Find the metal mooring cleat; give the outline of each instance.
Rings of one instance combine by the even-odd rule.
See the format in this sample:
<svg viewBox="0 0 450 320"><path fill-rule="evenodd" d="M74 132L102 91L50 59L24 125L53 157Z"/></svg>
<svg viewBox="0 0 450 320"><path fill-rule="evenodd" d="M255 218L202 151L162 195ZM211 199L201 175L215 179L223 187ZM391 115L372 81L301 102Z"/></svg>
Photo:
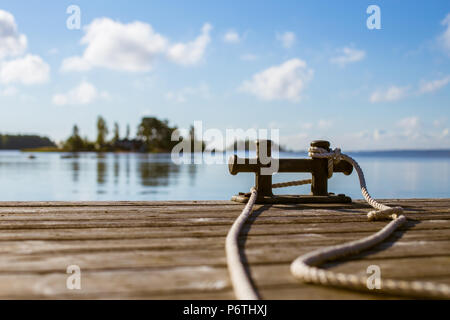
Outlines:
<svg viewBox="0 0 450 320"><path fill-rule="evenodd" d="M271 157L271 150L272 142L269 140L256 140L257 151L257 159L240 158L236 155L230 158L229 163L229 171L233 176L241 172L250 172L255 174L255 185L258 195L256 203L262 204L263 203L277 204L286 203L351 203L351 198L342 194L337 195L328 192L328 159L320 159L316 158L306 159L275 159ZM274 195L272 191L272 175L276 173L305 173L309 171L312 175L311 192L309 195ZM353 170L352 165L345 161L339 161L333 165L333 172L340 172L350 176ZM232 197L232 201L246 203L249 199L250 193L240 193ZM330 151L330 143L327 141L313 141L310 147L318 147ZM271 169L273 165L273 161L278 162L278 166L275 170Z"/></svg>

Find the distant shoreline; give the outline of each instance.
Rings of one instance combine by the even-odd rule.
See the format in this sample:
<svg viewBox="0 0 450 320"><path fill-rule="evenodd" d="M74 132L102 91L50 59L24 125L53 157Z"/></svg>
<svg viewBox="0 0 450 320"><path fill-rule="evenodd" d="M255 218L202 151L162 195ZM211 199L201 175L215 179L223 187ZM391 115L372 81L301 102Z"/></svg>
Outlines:
<svg viewBox="0 0 450 320"><path fill-rule="evenodd" d="M401 155L402 156L408 155L415 156L422 156L426 155L430 156L435 155L441 155L450 156L450 149L410 149L398 150L392 149L394 150L369 150L351 151L344 152L352 155L363 156L378 156L382 155L389 156ZM0 151L18 151L26 153L97 153L101 154L110 153L134 153L143 154L147 153L152 154L166 154L171 152L165 151L144 152L120 150L100 151L82 151L76 152L62 149L55 147L44 147L42 148L9 149L0 149ZM282 151L279 153L290 154L307 154L309 151L302 150L296 151L291 150L287 151ZM232 152L228 150L226 151L216 151L217 154L224 153L222 154ZM241 149L240 152L244 152Z"/></svg>

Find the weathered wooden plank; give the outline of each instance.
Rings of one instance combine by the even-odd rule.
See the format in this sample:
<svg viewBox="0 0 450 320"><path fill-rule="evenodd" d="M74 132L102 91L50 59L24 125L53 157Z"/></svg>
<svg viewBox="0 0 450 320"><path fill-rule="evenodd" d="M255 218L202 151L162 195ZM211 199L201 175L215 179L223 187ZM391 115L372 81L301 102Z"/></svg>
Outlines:
<svg viewBox="0 0 450 320"><path fill-rule="evenodd" d="M126 239L149 238L160 238L164 237L168 238L185 237L188 233L193 237L198 237L225 236L231 224L215 225L209 225L199 228L189 224L173 225L168 224L156 226L151 222L130 227L131 223L125 227L111 224L107 228L104 224L88 223L81 228L64 224L59 227L55 225L51 228L45 225L41 228L32 228L24 229L19 226L15 228L6 226L0 229L0 240L63 240L86 239ZM375 232L385 226L386 222L366 222L340 223L285 224L280 223L262 224L255 223L244 228L245 234L251 230L252 235L266 235L275 236L280 234L325 233L353 233L356 229L359 232ZM407 222L400 230L446 230L450 229L450 220L428 220L418 223L411 221Z"/></svg>
<svg viewBox="0 0 450 320"><path fill-rule="evenodd" d="M52 203L48 202L26 203L0 203L0 298L171 298L175 299L212 298L233 298L225 262L224 240L229 227L244 206L226 201L202 202L164 202L154 203L142 202ZM361 238L379 230L387 222L368 222L364 214L371 209L360 202L350 205L292 205L258 206L255 212L256 219L246 226L241 241L253 279L264 298L306 299L325 298L335 299L390 298L300 284L289 274L289 265L298 255L322 247ZM410 221L384 243L358 256L325 266L338 271L363 275L368 265L377 263L381 268L383 277L414 280L418 279L450 283L450 200L416 200L390 200L385 203L403 206ZM65 289L66 266L77 263L82 269L84 287L80 293Z"/></svg>
<svg viewBox="0 0 450 320"><path fill-rule="evenodd" d="M213 201L197 201L157 201L153 202L143 201L72 201L31 201L27 202L21 201L1 201L0 206L5 207L70 207L74 206L78 207L82 206L91 207L128 206L143 206L150 207L173 206L171 207L180 206L204 206L241 205L237 203L225 200Z"/></svg>
<svg viewBox="0 0 450 320"><path fill-rule="evenodd" d="M92 222L105 220L113 222L129 221L138 222L148 222L150 218L154 223L171 222L176 223L180 221L217 224L232 223L241 210L222 211L218 212L208 211L202 212L198 211L188 212L165 212L141 210L135 211L119 211L115 212L95 210L89 212L76 210L64 212L56 211L55 213L47 211L43 212L4 212L0 213L0 223L3 225L14 224L24 224L36 221L40 222L41 224L60 221L73 222L83 222L87 220ZM293 223L297 222L304 223L314 222L318 223L325 222L343 222L366 221L366 214L368 210L362 211L353 211L319 210L307 209L292 211L294 210L283 210L270 208L270 210L264 211L257 211L257 218L258 222L262 223L274 221L283 221L283 223ZM412 220L431 220L435 219L444 220L450 220L450 208L431 211L421 213L406 211L405 214ZM256 219L249 219L252 221Z"/></svg>
<svg viewBox="0 0 450 320"><path fill-rule="evenodd" d="M14 278L10 275L0 274L0 298L5 298L4 293L9 292L9 297L23 295L34 298L68 298L125 297L158 298L171 296L190 297L200 294L209 293L205 298L211 298L217 295L231 297L231 287L226 269L221 267L200 266L196 267L176 267L161 269L144 269L108 271L82 271L82 291L69 291L66 286L67 275L63 271L39 275L25 274ZM251 268L253 280L258 284L258 289L264 298L270 298L281 299L275 295L275 290L287 290L296 296L290 296L296 299L312 299L311 294L317 298L352 299L361 298L361 293L320 287L302 284L290 275L287 265L269 265L267 266L255 266ZM353 266L351 272L363 274L366 266ZM440 273L440 283L450 283L450 276ZM400 273L401 277L396 278L410 280L407 275ZM373 297L363 294L363 298L382 298L377 296ZM285 294L281 293L282 298L287 298ZM383 276L386 270L382 267ZM388 276L396 276L392 273Z"/></svg>
<svg viewBox="0 0 450 320"><path fill-rule="evenodd" d="M58 220L8 221L0 221L0 230L22 230L45 229L74 229L109 228L165 228L188 227L204 227L231 226L233 219L223 218L188 218L186 219L154 220L145 219L143 220L105 220ZM367 218L342 218L332 219L325 217L321 220L316 218L311 219L300 217L278 218L280 217L259 217L254 225L261 227L268 225L275 226L288 224L298 226L303 229L306 228L314 228L323 226L324 229L329 228L332 223L334 225L338 223L343 227L352 226L354 230L358 230L363 227L381 226L382 222L374 222L368 223ZM450 219L444 219L436 217L433 219L422 219L419 223L411 219L406 224L407 227L414 227L421 228L422 223L426 227L432 227L436 229L450 228ZM251 222L257 219L250 219Z"/></svg>
<svg viewBox="0 0 450 320"><path fill-rule="evenodd" d="M5 254L9 253L18 254L66 254L89 251L103 251L110 252L115 251L138 250L159 250L163 251L172 250L190 250L200 248L211 250L224 250L224 241L215 237L207 237L199 238L187 236L168 240L167 238L118 239L82 240L67 240L63 241L53 240L42 241L38 240L32 240L0 241L0 254ZM339 234L333 233L320 234L316 233L292 234L283 234L269 237L248 235L246 238L241 237L240 241L241 245L245 242L247 248L266 246L277 246L281 249L288 245L297 245L301 246L308 245L326 246L342 242L351 241L371 234L367 232L356 232ZM449 232L438 230L432 233L427 230L421 230L413 232L397 232L386 241L391 242L401 240L397 244L404 243L417 242L421 243L439 241L450 242L450 236Z"/></svg>
<svg viewBox="0 0 450 320"><path fill-rule="evenodd" d="M86 270L106 270L130 268L140 268L180 266L226 266L226 262L223 247L212 250L206 246L197 248L192 248L188 251L179 249L165 250L131 249L125 248L108 251L91 249L78 250L67 253L63 252L34 252L22 254L12 253L3 253L0 262L0 272L41 272L47 272L55 270L62 270L73 264L78 265ZM407 259L427 258L422 260L422 266L433 267L428 265L428 258L438 257L442 259L440 266L446 266L450 272L450 243L446 241L431 242L419 241L411 243L401 241L397 243L384 243L350 260L359 259L368 265L380 261ZM324 246L322 245L295 243L285 243L283 247L273 244L245 247L246 259L250 265L275 264L284 264L288 265L298 256Z"/></svg>

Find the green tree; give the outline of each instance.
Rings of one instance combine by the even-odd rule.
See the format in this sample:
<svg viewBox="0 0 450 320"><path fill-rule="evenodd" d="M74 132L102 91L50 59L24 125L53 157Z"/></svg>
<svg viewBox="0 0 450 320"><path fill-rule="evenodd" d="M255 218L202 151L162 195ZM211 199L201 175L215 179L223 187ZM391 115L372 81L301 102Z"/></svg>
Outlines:
<svg viewBox="0 0 450 320"><path fill-rule="evenodd" d="M119 124L116 121L114 124L114 132L113 143L115 143L120 140Z"/></svg>
<svg viewBox="0 0 450 320"><path fill-rule="evenodd" d="M126 131L126 139L128 140L130 136L130 126L131 125L127 124Z"/></svg>
<svg viewBox="0 0 450 320"><path fill-rule="evenodd" d="M67 140L64 145L64 149L70 151L75 152L82 151L84 147L84 142L82 138L80 137L79 133L79 129L77 125L74 125L72 134Z"/></svg>
<svg viewBox="0 0 450 320"><path fill-rule="evenodd" d="M144 117L138 127L138 136L144 143L147 151L154 152L160 152L158 151L169 152L177 142L171 140L172 133L176 130L176 127L170 127L167 120L160 120L154 117Z"/></svg>
<svg viewBox="0 0 450 320"><path fill-rule="evenodd" d="M47 137L42 137L35 135L0 135L0 149L16 149L16 150L32 148L52 147L56 147L56 144Z"/></svg>
<svg viewBox="0 0 450 320"><path fill-rule="evenodd" d="M96 142L97 146L98 149L102 149L105 146L106 142L106 137L108 134L108 130L106 122L101 116L99 116L97 122L97 138Z"/></svg>

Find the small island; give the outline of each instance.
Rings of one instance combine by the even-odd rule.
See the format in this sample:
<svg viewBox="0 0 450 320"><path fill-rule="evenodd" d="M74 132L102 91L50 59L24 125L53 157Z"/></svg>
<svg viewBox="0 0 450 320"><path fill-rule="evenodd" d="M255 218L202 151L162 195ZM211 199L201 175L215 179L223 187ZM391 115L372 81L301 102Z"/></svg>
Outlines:
<svg viewBox="0 0 450 320"><path fill-rule="evenodd" d="M56 144L47 137L43 137L36 135L20 135L0 134L0 150L12 150L35 149L39 149L43 150L47 149L52 150L57 148Z"/></svg>
<svg viewBox="0 0 450 320"><path fill-rule="evenodd" d="M136 137L130 138L130 126L127 124L125 136L121 137L118 122L114 123L112 140L108 140L107 137L110 131L104 118L99 116L97 120L97 137L95 141L91 141L86 137L83 138L77 125L73 126L72 132L68 139L58 144L46 137L41 137L37 135L0 135L0 150L20 150L28 152L132 152L155 153L168 153L180 141L172 141L172 135L177 128L176 126L170 126L168 120L161 120L155 117L144 117L139 124ZM196 137L194 127L191 125L188 138L193 145L199 142ZM205 148L205 143L200 141L203 151Z"/></svg>

